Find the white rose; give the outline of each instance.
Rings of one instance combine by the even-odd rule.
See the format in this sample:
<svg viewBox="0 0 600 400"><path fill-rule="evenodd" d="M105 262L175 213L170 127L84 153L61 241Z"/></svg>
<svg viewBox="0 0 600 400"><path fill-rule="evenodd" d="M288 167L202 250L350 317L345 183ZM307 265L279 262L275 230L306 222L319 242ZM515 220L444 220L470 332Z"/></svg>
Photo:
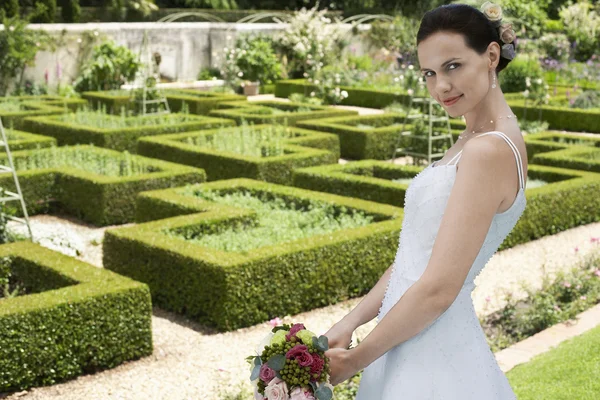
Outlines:
<svg viewBox="0 0 600 400"><path fill-rule="evenodd" d="M269 400L289 400L288 390L287 385L284 381L276 377L270 381L268 385L265 389L265 397Z"/></svg>
<svg viewBox="0 0 600 400"><path fill-rule="evenodd" d="M525 90L523 93L524 97L528 97L529 95L529 90Z"/></svg>
<svg viewBox="0 0 600 400"><path fill-rule="evenodd" d="M348 95L347 91L343 90L341 92L342 97L347 98L348 96Z"/></svg>
<svg viewBox="0 0 600 400"><path fill-rule="evenodd" d="M540 78L536 80L536 83L541 85L542 83L542 79Z"/></svg>
<svg viewBox="0 0 600 400"><path fill-rule="evenodd" d="M489 20L494 21L498 21L502 19L503 15L501 7L499 5L489 2L485 2L481 7L481 11Z"/></svg>

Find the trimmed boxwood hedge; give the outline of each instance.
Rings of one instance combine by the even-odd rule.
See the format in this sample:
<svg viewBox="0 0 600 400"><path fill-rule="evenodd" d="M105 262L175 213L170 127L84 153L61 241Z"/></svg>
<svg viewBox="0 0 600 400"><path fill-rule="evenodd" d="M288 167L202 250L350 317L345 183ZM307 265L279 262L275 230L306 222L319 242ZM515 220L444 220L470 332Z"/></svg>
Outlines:
<svg viewBox="0 0 600 400"><path fill-rule="evenodd" d="M385 160L391 158L402 130L406 114L390 113L369 115L350 117L341 117L317 119L313 120L299 121L296 126L317 131L334 133L340 137L341 157L345 159L359 160L366 159L380 159ZM451 128L464 128L465 122L458 120L451 120ZM373 128L359 127L358 124L373 125L377 126ZM407 124L403 129L409 132L412 128L412 124ZM460 133L452 131L456 139ZM404 146L402 141L400 147ZM446 130L438 127L437 129Z"/></svg>
<svg viewBox="0 0 600 400"><path fill-rule="evenodd" d="M22 131L6 129L5 131L7 135L9 147L13 151L50 147L56 145L56 139L50 137L28 133Z"/></svg>
<svg viewBox="0 0 600 400"><path fill-rule="evenodd" d="M160 125L110 129L97 128L58 121L57 117L47 116L26 118L23 122L27 131L57 138L59 145L89 144L121 151L126 150L135 154L137 147L137 141L139 137L214 128L221 126L234 126L235 124L232 120L204 116L188 115L190 122L170 123L168 119L177 118L177 113L157 116L150 115L142 117L125 117L129 119L147 119L160 118L164 123Z"/></svg>
<svg viewBox="0 0 600 400"><path fill-rule="evenodd" d="M254 211L207 202L187 194L196 187L180 188L142 193L138 197L138 222L150 221L133 226L111 229L105 233L103 264L106 268L149 284L154 303L162 308L183 314L193 319L222 331L233 330L262 322L279 315L295 314L365 294L370 290L393 260L396 249L403 214L401 208L354 199L246 179L236 179L201 184L198 188L230 192L245 190L280 197L298 205L311 200L325 202L342 208L360 210L375 217L374 222L366 226L255 249L248 253L220 251L194 244L166 233L173 230L187 232L214 231L231 225L237 221L253 221Z"/></svg>
<svg viewBox="0 0 600 400"><path fill-rule="evenodd" d="M398 93L382 90L368 89L345 86L340 86L340 90L344 90L348 93L348 97L344 98L340 103L342 105L348 105L362 107L382 109L395 102L404 104L408 104L410 96L406 93ZM276 97L288 98L293 93L299 93L308 96L312 91L316 90L316 85L308 83L305 79L292 79L288 80L280 80L276 82L275 93Z"/></svg>
<svg viewBox="0 0 600 400"><path fill-rule="evenodd" d="M600 174L596 173L563 168L529 164L528 176L534 179L541 179L550 183L544 186L526 190L527 208L515 228L506 239L500 249L506 248L589 223L600 221L600 180ZM383 161L368 160L348 163L343 165L320 166L302 169L296 169L293 173L293 185L302 188L369 200L403 207L407 184L392 182L393 179L410 178L422 171L423 167L397 165ZM560 165L563 161L555 158L548 161Z"/></svg>
<svg viewBox="0 0 600 400"><path fill-rule="evenodd" d="M185 140L189 138L219 134L226 135L242 128L239 127L227 128L177 134L164 135L142 138L138 141L138 154L201 168L205 170L210 181L242 177L282 184L292 184L292 169L316 165L338 163L340 152L339 138L335 135L290 127L296 137L285 141L283 146L284 154L279 156L267 157L259 157L245 156L231 152L219 151L188 144ZM267 128L271 125L255 125L254 129Z"/></svg>
<svg viewBox="0 0 600 400"><path fill-rule="evenodd" d="M182 111L184 103L187 103L189 112L193 114L208 115L208 112L217 107L218 103L225 101L245 100L246 96L188 89L165 89L163 91L172 112L178 112ZM135 103L130 103L130 95L128 91L91 91L82 93L82 97L90 102L94 109L105 107L107 112L115 114L120 114L122 109L129 110L133 110Z"/></svg>
<svg viewBox="0 0 600 400"><path fill-rule="evenodd" d="M61 106L53 102L45 102L30 100L23 100L19 102L25 110L21 111L4 111L0 110L0 117L5 128L23 129L23 120L28 117L39 116L43 116L63 114L69 111L69 109ZM22 97L17 97L18 99L22 99ZM26 96L28 98L34 96Z"/></svg>
<svg viewBox="0 0 600 400"><path fill-rule="evenodd" d="M540 133L527 135L525 139L527 146L529 158L536 164L587 171L600 172L600 137L593 137L557 132L548 131Z"/></svg>
<svg viewBox="0 0 600 400"><path fill-rule="evenodd" d="M564 107L542 106L542 120L547 121L551 129L600 133L600 111L577 109ZM340 104L374 108L383 108L395 102L408 103L408 94L400 93L400 94L371 89L364 89L349 87L339 87L347 91L348 95ZM302 79L276 81L275 96L286 98L293 93L301 93L306 95L315 89L315 86ZM507 102L519 119L524 117L525 103L520 94L506 94ZM538 108L529 107L527 114L530 119L537 119L539 114Z"/></svg>
<svg viewBox="0 0 600 400"><path fill-rule="evenodd" d="M35 386L50 385L88 373L114 367L124 362L152 354L153 348L151 329L152 304L149 289L146 285L29 242L18 242L0 246L0 257L9 257L12 274L24 284L29 294L0 300L0 392L23 390Z"/></svg>
<svg viewBox="0 0 600 400"><path fill-rule="evenodd" d="M265 100L265 101L237 102L224 102L219 104L218 109L210 111L209 115L217 117L234 119L239 125L243 120L257 124L282 123L287 120L287 124L291 126L295 125L298 121L310 119L334 117L339 116L354 116L359 115L357 111L324 106L319 106L301 103L276 101ZM287 111L292 111L292 112L280 114L270 114L272 109ZM295 112L299 107L306 108L310 108L312 111L307 111Z"/></svg>
<svg viewBox="0 0 600 400"><path fill-rule="evenodd" d="M59 210L95 225L102 226L132 222L135 216L135 197L139 192L156 189L175 187L191 183L198 183L206 181L206 175L203 170L159 160L138 156L132 156L133 159L149 166L150 171L139 175L118 177L101 175L76 169L71 167L64 167L18 171L20 184L28 210L31 215ZM65 147L46 149L17 151L12 153L15 163L21 158L40 156L44 153L74 151L80 154L88 152L111 157L121 156L118 152L86 145L81 145L73 148ZM3 174L0 178L0 186L10 190L15 190L11 174ZM7 203L20 216L20 208ZM0 163L6 164L6 157L0 157Z"/></svg>

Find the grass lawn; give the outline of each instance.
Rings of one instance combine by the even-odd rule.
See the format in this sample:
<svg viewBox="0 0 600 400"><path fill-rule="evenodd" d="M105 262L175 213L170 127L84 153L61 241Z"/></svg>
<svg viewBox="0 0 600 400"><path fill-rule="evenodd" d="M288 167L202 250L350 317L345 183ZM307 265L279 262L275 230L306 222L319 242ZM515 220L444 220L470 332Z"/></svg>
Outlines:
<svg viewBox="0 0 600 400"><path fill-rule="evenodd" d="M519 400L595 400L600 398L600 345L600 326L597 327L581 335L560 344L557 348L533 358L530 362L515 367L506 374Z"/></svg>

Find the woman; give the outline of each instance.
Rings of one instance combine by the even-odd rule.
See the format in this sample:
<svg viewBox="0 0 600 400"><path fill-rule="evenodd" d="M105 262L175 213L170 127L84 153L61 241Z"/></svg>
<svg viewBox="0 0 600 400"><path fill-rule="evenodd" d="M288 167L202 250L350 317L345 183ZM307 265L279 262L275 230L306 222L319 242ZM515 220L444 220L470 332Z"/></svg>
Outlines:
<svg viewBox="0 0 600 400"><path fill-rule="evenodd" d="M509 107L497 82L497 76L514 56L514 33L509 26L501 25L502 10L497 6L487 2L480 11L470 6L457 4L441 6L426 13L421 22L417 37L418 58L430 95L441 104L451 117L465 116L467 128L442 159L428 166L412 180L406 194L403 224L395 261L360 304L326 333L330 343L331 383L336 385L364 369L356 400L395 400L468 399L503 400L516 398L487 343L474 309L471 297L476 277L516 224L526 207L525 186L527 170L526 149L516 118ZM378 326L355 348L347 350L353 330L377 316Z"/></svg>

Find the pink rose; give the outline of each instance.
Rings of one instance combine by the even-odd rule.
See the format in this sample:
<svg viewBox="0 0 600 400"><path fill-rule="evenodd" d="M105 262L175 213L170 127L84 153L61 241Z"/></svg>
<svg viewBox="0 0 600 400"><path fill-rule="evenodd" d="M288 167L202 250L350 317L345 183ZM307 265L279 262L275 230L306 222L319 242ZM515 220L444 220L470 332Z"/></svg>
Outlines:
<svg viewBox="0 0 600 400"><path fill-rule="evenodd" d="M290 398L290 400L316 400L314 396L309 389L297 387L297 388L292 391Z"/></svg>
<svg viewBox="0 0 600 400"><path fill-rule="evenodd" d="M276 372L272 369L266 364L262 364L260 369L259 376L262 381L266 384L267 384L276 376Z"/></svg>
<svg viewBox="0 0 600 400"><path fill-rule="evenodd" d="M315 374L320 375L322 371L324 364L324 360L320 358L318 354L313 354L312 357L313 358L313 362L311 366L311 369L310 374L313 375Z"/></svg>
<svg viewBox="0 0 600 400"><path fill-rule="evenodd" d="M276 377L266 386L265 391L265 395L266 399L271 400L289 400L288 390L287 385L284 381Z"/></svg>
<svg viewBox="0 0 600 400"><path fill-rule="evenodd" d="M499 32L500 38L504 43L508 44L513 42L516 38L516 36L511 24L500 25Z"/></svg>
<svg viewBox="0 0 600 400"><path fill-rule="evenodd" d="M288 341L293 337L295 337L295 334L300 331L306 329L304 325L302 324L294 324L291 328L289 332L286 336L286 340Z"/></svg>
<svg viewBox="0 0 600 400"><path fill-rule="evenodd" d="M303 367L312 365L313 361L313 357L308 351L307 345L302 345L298 344L291 349L286 353L286 358L290 359L294 358L294 359L298 360L298 364Z"/></svg>

